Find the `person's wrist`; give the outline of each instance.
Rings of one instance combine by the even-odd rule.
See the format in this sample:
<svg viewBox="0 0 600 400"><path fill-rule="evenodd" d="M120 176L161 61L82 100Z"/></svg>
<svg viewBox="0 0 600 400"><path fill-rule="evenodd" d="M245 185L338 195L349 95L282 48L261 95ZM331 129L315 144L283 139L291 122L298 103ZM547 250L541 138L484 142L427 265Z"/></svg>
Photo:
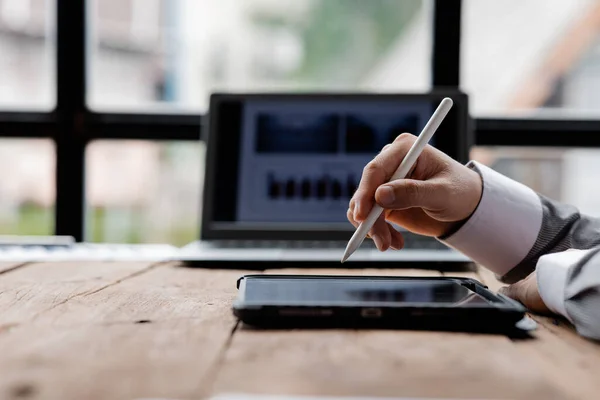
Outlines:
<svg viewBox="0 0 600 400"><path fill-rule="evenodd" d="M481 175L476 171L470 168L466 168L470 177L469 182L470 182L468 191L469 195L466 197L471 201L467 202L468 217L464 219L467 220L471 217L478 207L481 201L483 193L483 180Z"/></svg>
<svg viewBox="0 0 600 400"><path fill-rule="evenodd" d="M443 223L444 227L444 228L441 235L437 236L438 239L443 240L451 236L459 230L465 224L468 219L469 218L460 221L446 222Z"/></svg>
<svg viewBox="0 0 600 400"><path fill-rule="evenodd" d="M442 235L437 238L443 240L451 236L459 230L471 217L477 209L481 200L483 192L483 183L481 175L472 169L468 168L469 179L467 179L467 190L465 190L467 201L464 203L466 208L464 212L467 216L459 220L445 223L446 225Z"/></svg>

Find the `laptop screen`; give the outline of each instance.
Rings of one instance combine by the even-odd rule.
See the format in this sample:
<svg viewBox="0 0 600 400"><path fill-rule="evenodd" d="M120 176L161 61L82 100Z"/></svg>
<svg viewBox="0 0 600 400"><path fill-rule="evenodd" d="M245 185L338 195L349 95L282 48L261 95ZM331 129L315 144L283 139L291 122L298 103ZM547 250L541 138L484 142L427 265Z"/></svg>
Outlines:
<svg viewBox="0 0 600 400"><path fill-rule="evenodd" d="M405 131L418 135L427 122L443 96L329 96L241 95L218 97L211 102L211 120L208 142L207 181L205 201L209 202L210 214L204 213L206 228L219 231L280 231L295 232L328 231L352 232L353 228L346 219L348 203L358 184L364 167L383 147ZM447 145L457 140L457 120L459 112L454 106L454 113L448 116L430 143L455 156L457 151Z"/></svg>

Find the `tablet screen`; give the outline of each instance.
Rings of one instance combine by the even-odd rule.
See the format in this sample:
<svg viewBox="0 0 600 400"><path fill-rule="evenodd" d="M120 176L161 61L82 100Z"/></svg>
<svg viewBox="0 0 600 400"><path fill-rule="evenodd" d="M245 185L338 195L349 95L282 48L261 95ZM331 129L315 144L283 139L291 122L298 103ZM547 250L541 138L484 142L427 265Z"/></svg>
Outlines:
<svg viewBox="0 0 600 400"><path fill-rule="evenodd" d="M370 304L390 305L395 304L427 304L459 306L463 305L474 306L478 305L489 306L492 302L456 281L445 279L436 280L420 279L369 279L337 277L315 279L298 277L282 278L252 278L247 280L244 295L244 303L249 304L292 305L337 305Z"/></svg>

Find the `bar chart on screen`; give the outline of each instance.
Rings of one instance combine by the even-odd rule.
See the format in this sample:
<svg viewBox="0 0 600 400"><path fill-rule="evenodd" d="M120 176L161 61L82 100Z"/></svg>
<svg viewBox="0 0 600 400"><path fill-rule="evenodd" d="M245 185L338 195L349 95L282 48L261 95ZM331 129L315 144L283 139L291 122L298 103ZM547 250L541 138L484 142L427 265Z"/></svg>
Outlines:
<svg viewBox="0 0 600 400"><path fill-rule="evenodd" d="M274 171L269 171L266 177L266 187L267 191L266 196L270 201L301 200L319 200L324 201L331 200L350 199L357 187L358 182L357 177L353 174L339 174L335 175L324 173L324 174L308 176L289 176L277 175Z"/></svg>

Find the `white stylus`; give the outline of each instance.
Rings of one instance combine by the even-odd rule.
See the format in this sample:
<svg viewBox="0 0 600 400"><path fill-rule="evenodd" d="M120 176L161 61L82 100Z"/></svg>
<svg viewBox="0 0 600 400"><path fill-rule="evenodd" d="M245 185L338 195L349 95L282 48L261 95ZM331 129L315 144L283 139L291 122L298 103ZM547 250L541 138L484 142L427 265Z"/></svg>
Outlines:
<svg viewBox="0 0 600 400"><path fill-rule="evenodd" d="M441 102L404 158L390 180L404 179L415 163L429 141L436 131L451 108L454 102L449 98L444 98ZM375 204L368 216L359 226L351 238L348 243L341 261L343 263L359 248L374 224L384 210L381 206Z"/></svg>

